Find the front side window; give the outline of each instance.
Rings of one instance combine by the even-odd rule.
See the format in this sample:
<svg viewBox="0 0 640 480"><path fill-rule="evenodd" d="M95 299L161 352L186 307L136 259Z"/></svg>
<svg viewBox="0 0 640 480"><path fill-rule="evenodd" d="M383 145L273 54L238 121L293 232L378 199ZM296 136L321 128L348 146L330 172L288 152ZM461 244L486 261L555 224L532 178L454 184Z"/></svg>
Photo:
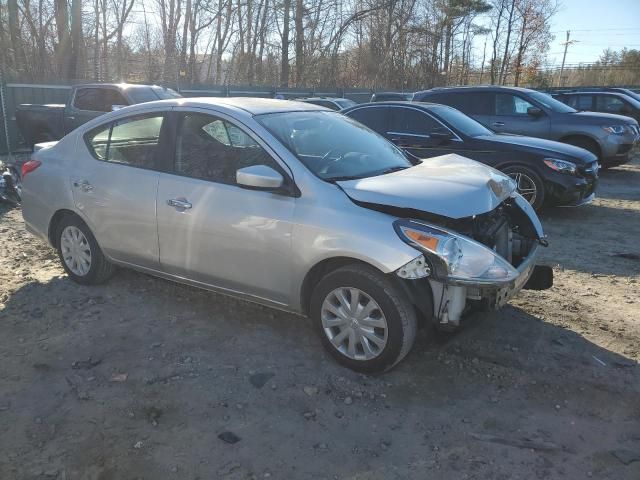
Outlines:
<svg viewBox="0 0 640 480"><path fill-rule="evenodd" d="M105 90L98 88L83 88L76 91L73 104L76 109L88 111L100 111L105 112L110 110L105 110Z"/></svg>
<svg viewBox="0 0 640 480"><path fill-rule="evenodd" d="M389 107L370 107L365 107L356 109L351 111L346 115L365 125L369 128L379 133L383 134L387 132L389 123L388 121L389 111Z"/></svg>
<svg viewBox="0 0 640 480"><path fill-rule="evenodd" d="M160 134L164 117L160 115L140 117L142 116L131 117L113 122L108 125L99 127L91 131L86 137L87 143L92 153L97 159L141 168L152 169L156 168L155 162Z"/></svg>
<svg viewBox="0 0 640 480"><path fill-rule="evenodd" d="M453 108L441 105L431 107L432 112L447 123L452 127L467 136L474 137L493 135L494 133L475 120L461 112Z"/></svg>
<svg viewBox="0 0 640 480"><path fill-rule="evenodd" d="M500 116L507 115L527 115L527 109L534 106L534 105L522 98L518 96L510 94L498 93L496 96L496 115Z"/></svg>
<svg viewBox="0 0 640 480"><path fill-rule="evenodd" d="M313 173L320 178L329 181L344 180L369 177L407 168L413 165L397 147L383 137L356 121L337 112L321 111L304 111L264 114L254 117ZM361 110L375 110L372 106Z"/></svg>
<svg viewBox="0 0 640 480"><path fill-rule="evenodd" d="M393 116L392 124L389 131L396 133L427 136L435 129L442 126L427 114L411 108L392 108Z"/></svg>
<svg viewBox="0 0 640 480"><path fill-rule="evenodd" d="M256 165L265 165L278 170L282 170L272 158L254 139L241 129L227 121L211 115L196 113L187 113L181 116L176 143L176 148L174 169L177 174L210 181L232 185L236 185L236 173L238 169Z"/></svg>

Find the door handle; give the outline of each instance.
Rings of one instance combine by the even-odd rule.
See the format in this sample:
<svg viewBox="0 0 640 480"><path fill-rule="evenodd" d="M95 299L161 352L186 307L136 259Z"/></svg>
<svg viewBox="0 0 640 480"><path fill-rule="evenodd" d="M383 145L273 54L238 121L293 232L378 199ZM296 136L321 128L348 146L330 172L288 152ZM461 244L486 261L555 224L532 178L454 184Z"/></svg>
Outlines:
<svg viewBox="0 0 640 480"><path fill-rule="evenodd" d="M175 208L180 211L183 211L187 209L191 209L192 208L192 204L185 199L183 198L174 198L176 199L171 199L167 200L167 205L168 205Z"/></svg>
<svg viewBox="0 0 640 480"><path fill-rule="evenodd" d="M86 192L90 192L94 189L90 182L86 180L81 180L83 181L77 182L77 181L73 183L74 188L79 188L83 191Z"/></svg>
<svg viewBox="0 0 640 480"><path fill-rule="evenodd" d="M75 116L68 116L67 118L70 120L75 120Z"/></svg>
<svg viewBox="0 0 640 480"><path fill-rule="evenodd" d="M495 122L491 125L498 127L504 126L505 125L504 122Z"/></svg>

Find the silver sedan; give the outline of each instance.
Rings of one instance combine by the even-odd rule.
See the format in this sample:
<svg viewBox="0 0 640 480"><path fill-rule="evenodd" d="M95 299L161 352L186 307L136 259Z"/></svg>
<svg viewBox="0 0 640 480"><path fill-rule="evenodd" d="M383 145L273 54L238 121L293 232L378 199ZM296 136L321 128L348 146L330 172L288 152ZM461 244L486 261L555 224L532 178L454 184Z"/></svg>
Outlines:
<svg viewBox="0 0 640 480"><path fill-rule="evenodd" d="M23 212L27 229L55 246L67 274L79 284L95 284L108 280L118 265L311 317L328 351L342 364L362 372L384 371L397 363L410 351L419 324L431 322L446 330L457 327L463 314L476 306L498 308L526 284L543 289L550 279L534 273L537 245L545 243L540 221L508 177L495 170L453 154L422 162L408 158L390 142L353 120L314 105L279 100L202 98L169 100L128 107L100 117L80 127L55 144L41 147L23 167Z"/></svg>

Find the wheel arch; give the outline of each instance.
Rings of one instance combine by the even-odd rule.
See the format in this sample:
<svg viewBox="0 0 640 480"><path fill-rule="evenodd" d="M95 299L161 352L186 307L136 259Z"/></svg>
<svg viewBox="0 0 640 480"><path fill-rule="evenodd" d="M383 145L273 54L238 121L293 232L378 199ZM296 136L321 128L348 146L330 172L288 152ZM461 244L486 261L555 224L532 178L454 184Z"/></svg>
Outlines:
<svg viewBox="0 0 640 480"><path fill-rule="evenodd" d="M49 223L47 235L50 243L54 248L58 248L56 234L57 228L61 221L65 218L69 216L77 217L79 219L86 225L86 223L82 217L75 212L71 210L67 209L58 209L53 215Z"/></svg>
<svg viewBox="0 0 640 480"><path fill-rule="evenodd" d="M300 289L300 307L303 314L308 316L309 312L311 299L315 287L325 275L333 271L350 264L358 264L367 266L373 268L383 274L385 274L380 269L370 263L364 261L353 257L341 256L335 257L325 258L314 265L306 274L302 282Z"/></svg>
<svg viewBox="0 0 640 480"><path fill-rule="evenodd" d="M585 133L573 133L561 137L558 141L565 143L571 144L571 140L585 141L591 144L595 147L596 151L595 153L599 159L603 156L602 147L598 139L592 136Z"/></svg>

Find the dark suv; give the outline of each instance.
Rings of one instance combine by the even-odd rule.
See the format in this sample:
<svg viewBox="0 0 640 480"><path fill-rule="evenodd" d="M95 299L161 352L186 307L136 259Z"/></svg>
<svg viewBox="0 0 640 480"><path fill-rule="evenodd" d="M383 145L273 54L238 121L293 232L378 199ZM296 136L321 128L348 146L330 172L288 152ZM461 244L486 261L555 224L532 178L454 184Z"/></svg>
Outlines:
<svg viewBox="0 0 640 480"><path fill-rule="evenodd" d="M622 93L610 91L593 92L565 92L552 95L553 97L579 111L587 111L618 114L631 117L640 122L640 101L632 97Z"/></svg>
<svg viewBox="0 0 640 480"><path fill-rule="evenodd" d="M445 104L460 110L496 132L518 134L556 140L584 148L595 154L600 160L604 168L627 163L638 151L640 131L637 121L625 116L591 112L579 112L546 94L528 89L513 87L483 86L485 87L462 87L440 88L415 93L412 100Z"/></svg>

